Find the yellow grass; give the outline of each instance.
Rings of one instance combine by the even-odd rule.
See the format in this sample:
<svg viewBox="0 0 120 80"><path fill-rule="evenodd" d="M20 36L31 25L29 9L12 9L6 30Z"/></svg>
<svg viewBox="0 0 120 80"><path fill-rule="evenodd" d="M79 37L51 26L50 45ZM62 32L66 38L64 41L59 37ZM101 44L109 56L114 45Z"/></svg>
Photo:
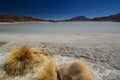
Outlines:
<svg viewBox="0 0 120 80"><path fill-rule="evenodd" d="M60 64L60 65L58 69L59 69L58 72L58 73L60 80L96 80L93 74L88 67L89 66L84 63L86 62L80 61L76 61L72 63L68 63Z"/></svg>
<svg viewBox="0 0 120 80"><path fill-rule="evenodd" d="M9 55L8 56L6 60L5 61L4 67L7 74L11 76L16 76L21 75L22 76L30 72L34 66L34 64L38 63L36 62L44 61L46 57L42 54L42 51L41 53L38 49L38 52L35 48L34 50L31 48L27 46L24 46L19 49L13 49Z"/></svg>
<svg viewBox="0 0 120 80"><path fill-rule="evenodd" d="M2 46L8 42L3 41L0 41L0 46Z"/></svg>
<svg viewBox="0 0 120 80"><path fill-rule="evenodd" d="M40 70L37 78L35 79L40 80L96 80L95 77L88 67L89 66L85 64L85 62L81 61L77 61L70 63L66 63L60 64L60 65L55 63L54 59L50 59L47 63L46 61L46 65L41 69Z"/></svg>
<svg viewBox="0 0 120 80"><path fill-rule="evenodd" d="M44 66L42 70L41 69L39 75L38 73L39 77L38 75L38 80L57 80L56 66L56 64L53 58L50 58L49 61L47 61L45 66Z"/></svg>
<svg viewBox="0 0 120 80"><path fill-rule="evenodd" d="M37 74L37 77L33 78L32 79L32 76L30 80L96 80L94 75L93 74L90 70L88 66L85 62L76 60L76 61L67 63L57 64L53 58L49 57L48 56L45 50L36 48L31 48L27 46L22 46L24 47L18 48L13 49L6 59L4 64L4 68L6 72L9 76L22 76L28 73L32 70L36 63L44 62L44 65L41 65L39 68L39 70ZM5 78L4 77L0 77L0 80L5 80Z"/></svg>

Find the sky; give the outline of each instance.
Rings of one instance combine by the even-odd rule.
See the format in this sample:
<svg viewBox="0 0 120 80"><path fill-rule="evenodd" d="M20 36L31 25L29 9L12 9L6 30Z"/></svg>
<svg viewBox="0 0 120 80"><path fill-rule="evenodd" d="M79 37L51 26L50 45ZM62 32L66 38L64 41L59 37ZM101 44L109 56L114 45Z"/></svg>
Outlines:
<svg viewBox="0 0 120 80"><path fill-rule="evenodd" d="M1 14L5 13L12 14L28 16L31 16L36 18L47 19L47 20L49 19L58 20L67 19L78 16L85 16L89 18L104 16L120 13L120 0L0 0L0 12Z"/></svg>

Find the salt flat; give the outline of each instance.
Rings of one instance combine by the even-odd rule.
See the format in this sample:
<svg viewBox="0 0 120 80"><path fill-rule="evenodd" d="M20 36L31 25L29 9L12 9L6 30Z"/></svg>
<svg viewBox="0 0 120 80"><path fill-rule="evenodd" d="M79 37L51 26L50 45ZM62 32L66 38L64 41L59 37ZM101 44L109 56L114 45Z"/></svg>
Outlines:
<svg viewBox="0 0 120 80"><path fill-rule="evenodd" d="M5 63L3 62L6 56L10 51L12 48L16 47L20 47L24 45L28 45L32 47L42 48L47 50L51 52L52 54L56 55L56 60L61 63L65 61L69 61L77 59L81 59L86 61L89 66L96 76L97 76L98 80L120 80L120 34L118 33L110 33L88 34L61 34L57 35L43 34L19 34L11 33L13 34L4 33L0 33L0 40L8 42L8 43L3 46L0 47L0 66L1 66ZM21 80L30 80L27 78L29 78L31 74L30 74L21 78ZM18 78L16 78L12 79L10 78L6 80L18 80ZM4 75L4 71L0 69L1 70L0 73Z"/></svg>

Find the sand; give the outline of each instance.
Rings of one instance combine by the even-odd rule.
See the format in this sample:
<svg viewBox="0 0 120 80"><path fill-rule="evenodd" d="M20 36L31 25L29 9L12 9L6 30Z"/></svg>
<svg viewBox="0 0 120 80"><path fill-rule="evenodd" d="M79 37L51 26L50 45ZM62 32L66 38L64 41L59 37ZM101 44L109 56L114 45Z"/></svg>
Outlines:
<svg viewBox="0 0 120 80"><path fill-rule="evenodd" d="M16 34L0 33L0 39L1 41L5 41L8 43L0 47L0 66L2 66L4 62L3 62L6 56L12 48L16 47L20 47L24 45L28 45L33 47L42 48L51 52L51 54L54 54L57 61L60 63L67 61L72 61L78 59L86 61L90 68L96 76L98 80L120 80L120 33L112 33L94 34L61 34L57 35L43 34ZM28 80L31 74L29 74L19 80ZM18 80L17 78L13 79L10 80ZM0 73L5 73L1 71L0 71ZM7 79L9 80L11 79Z"/></svg>

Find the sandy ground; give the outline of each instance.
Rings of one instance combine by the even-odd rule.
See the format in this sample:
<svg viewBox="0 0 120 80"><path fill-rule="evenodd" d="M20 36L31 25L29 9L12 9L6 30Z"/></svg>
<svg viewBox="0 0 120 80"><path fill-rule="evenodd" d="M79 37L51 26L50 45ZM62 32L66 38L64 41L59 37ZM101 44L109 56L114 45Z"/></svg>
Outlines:
<svg viewBox="0 0 120 80"><path fill-rule="evenodd" d="M33 47L42 48L43 48L50 51L52 54L56 55L56 60L61 63L65 61L72 61L76 59L85 60L89 66L96 76L97 76L98 80L120 80L120 34L118 33L114 33L106 34L108 33L102 34L74 34L70 35L66 34L54 35L36 34L38 35L22 34L8 34L1 33L0 36L0 40L8 42L8 43L3 46L0 47L0 65L1 67L4 63L3 60L4 60L6 56L12 48L16 47L20 47L24 45L28 45ZM27 77L25 78L20 79L22 80L28 80L29 74L28 76L26 75ZM15 79L10 79L13 80L21 80L17 78ZM5 73L1 71L0 73ZM10 80L9 78L8 80Z"/></svg>

